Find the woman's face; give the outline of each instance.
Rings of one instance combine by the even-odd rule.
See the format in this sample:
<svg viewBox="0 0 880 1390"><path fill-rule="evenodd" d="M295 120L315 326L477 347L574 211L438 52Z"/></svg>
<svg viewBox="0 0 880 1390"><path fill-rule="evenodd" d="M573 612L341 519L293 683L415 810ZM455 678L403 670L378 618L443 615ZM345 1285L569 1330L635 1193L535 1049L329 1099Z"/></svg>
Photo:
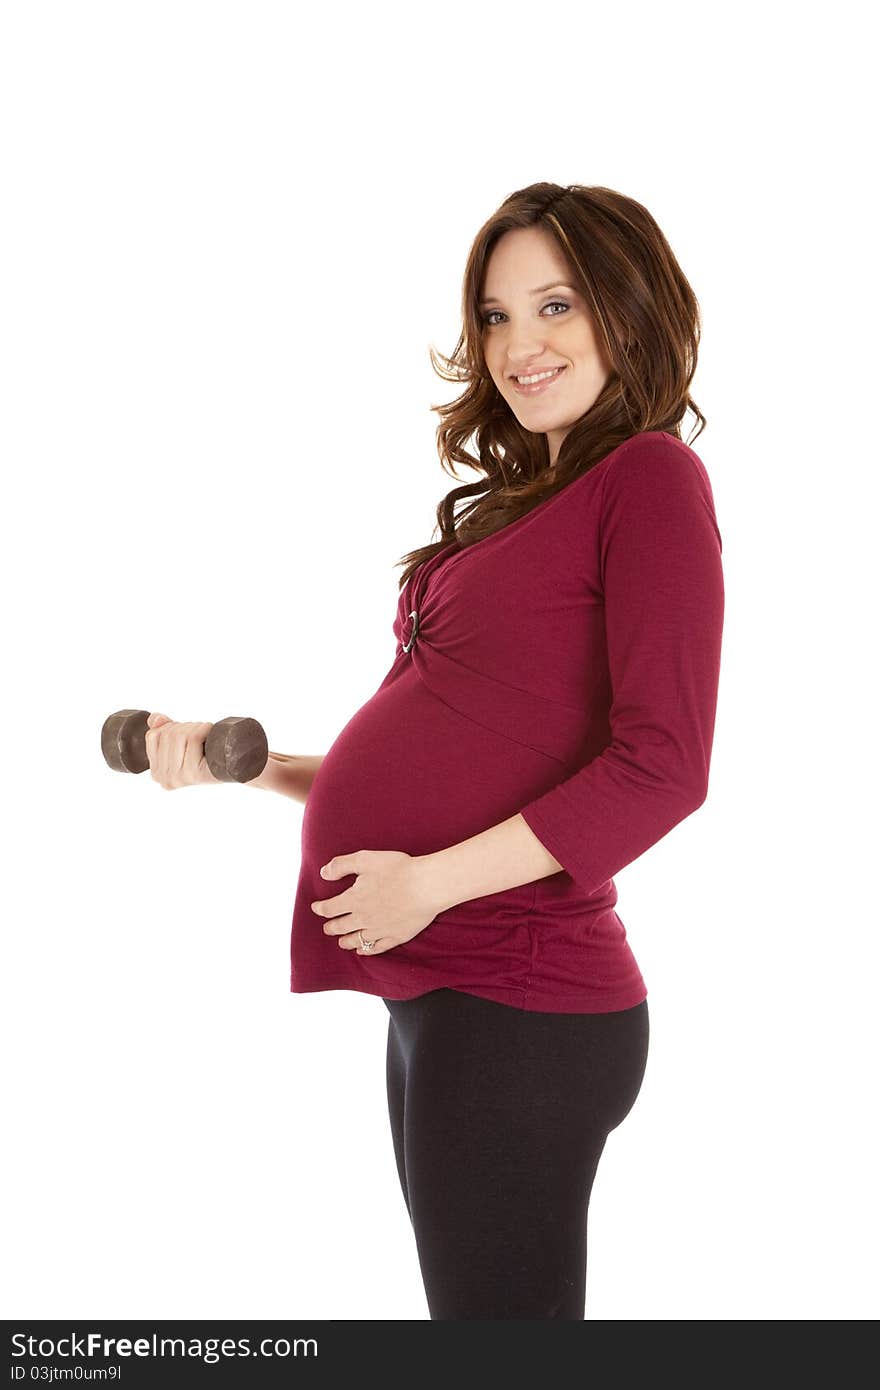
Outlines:
<svg viewBox="0 0 880 1390"><path fill-rule="evenodd" d="M597 399L612 369L594 330L593 318L583 297L575 290L568 265L552 235L542 228L532 227L507 231L494 246L487 263L479 305L485 359L495 385L522 426L529 431L547 433L551 467L567 432ZM513 377L538 373L550 368L562 368L554 378L524 390Z"/></svg>

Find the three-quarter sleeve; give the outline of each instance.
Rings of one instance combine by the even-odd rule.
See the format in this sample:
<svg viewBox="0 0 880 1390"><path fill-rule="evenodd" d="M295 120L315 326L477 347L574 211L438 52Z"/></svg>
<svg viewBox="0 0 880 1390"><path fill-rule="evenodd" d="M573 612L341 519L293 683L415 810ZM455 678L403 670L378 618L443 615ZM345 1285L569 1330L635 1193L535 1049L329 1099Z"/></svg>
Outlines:
<svg viewBox="0 0 880 1390"><path fill-rule="evenodd" d="M616 458L604 478L600 528L600 568L611 692L610 743L597 757L521 809L522 817L553 856L588 894L597 890L702 804L707 794L718 690L724 604L721 542L708 475L692 451L672 440L635 441Z"/></svg>

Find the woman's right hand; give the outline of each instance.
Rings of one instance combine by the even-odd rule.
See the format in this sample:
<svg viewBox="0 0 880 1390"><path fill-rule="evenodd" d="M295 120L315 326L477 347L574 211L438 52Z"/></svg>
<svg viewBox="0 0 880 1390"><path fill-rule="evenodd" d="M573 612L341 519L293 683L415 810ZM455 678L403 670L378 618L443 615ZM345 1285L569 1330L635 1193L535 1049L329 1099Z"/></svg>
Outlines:
<svg viewBox="0 0 880 1390"><path fill-rule="evenodd" d="M210 771L204 753L204 742L213 727L212 723L174 722L169 716L158 713L150 713L145 737L146 749L152 778L166 789L177 789L187 786L208 783L221 784Z"/></svg>

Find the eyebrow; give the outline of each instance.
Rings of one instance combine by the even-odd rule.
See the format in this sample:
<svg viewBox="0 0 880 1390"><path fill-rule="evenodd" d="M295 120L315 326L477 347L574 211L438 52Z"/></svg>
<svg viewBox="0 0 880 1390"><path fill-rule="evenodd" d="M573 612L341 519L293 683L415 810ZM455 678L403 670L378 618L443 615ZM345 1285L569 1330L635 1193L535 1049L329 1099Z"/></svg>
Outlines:
<svg viewBox="0 0 880 1390"><path fill-rule="evenodd" d="M534 296L555 288L566 289L574 293L573 287L556 282L551 282L550 284L544 285L529 292ZM479 301L479 307L483 307L489 304L496 304L501 302L493 298L486 298Z"/></svg>

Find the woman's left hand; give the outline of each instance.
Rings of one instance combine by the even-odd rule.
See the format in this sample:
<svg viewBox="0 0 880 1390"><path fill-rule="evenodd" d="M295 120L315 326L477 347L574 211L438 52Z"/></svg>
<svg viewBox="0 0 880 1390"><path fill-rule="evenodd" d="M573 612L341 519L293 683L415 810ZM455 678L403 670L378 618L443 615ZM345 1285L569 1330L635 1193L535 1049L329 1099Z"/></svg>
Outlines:
<svg viewBox="0 0 880 1390"><path fill-rule="evenodd" d="M330 880L356 874L355 882L340 894L311 903L312 912L329 919L322 928L326 934L337 936L341 948L372 956L385 952L414 938L433 921L439 910L437 904L428 900L419 859L404 852L360 850L350 854L336 856L321 868L321 877ZM358 934L360 930L367 941L376 942L369 951L363 951Z"/></svg>

